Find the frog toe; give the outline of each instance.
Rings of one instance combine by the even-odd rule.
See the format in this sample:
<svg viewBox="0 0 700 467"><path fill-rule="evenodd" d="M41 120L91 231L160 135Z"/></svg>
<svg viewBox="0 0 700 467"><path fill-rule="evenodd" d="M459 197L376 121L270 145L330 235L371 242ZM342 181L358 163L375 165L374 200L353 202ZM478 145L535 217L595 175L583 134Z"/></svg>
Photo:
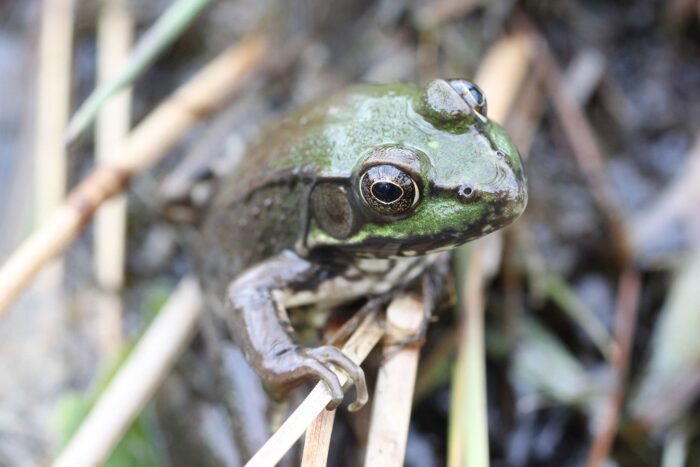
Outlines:
<svg viewBox="0 0 700 467"><path fill-rule="evenodd" d="M307 358L302 364L300 370L305 373L316 377L325 383L329 391L331 398L331 400L326 408L332 410L338 407L342 401L344 394L342 387L337 376L333 371L320 361L313 358Z"/></svg>
<svg viewBox="0 0 700 467"><path fill-rule="evenodd" d="M344 390L334 368L347 374L349 382L356 386L356 400L348 406L350 411L356 411L365 405L368 399L367 387L363 370L339 349L333 346L327 345L314 348L290 347L273 353L274 357L265 360L264 370L261 374L266 381L266 385L273 395L281 397L291 388L305 380L316 379L325 383L331 398L330 403L326 406L330 410L335 409L342 402L344 395Z"/></svg>
<svg viewBox="0 0 700 467"><path fill-rule="evenodd" d="M356 390L356 400L350 404L349 409L352 412L356 411L363 407L368 401L368 392L364 373L362 368L345 355L341 350L333 346L321 346L307 351L308 355L320 361L333 363L344 372L347 374L351 382L354 383Z"/></svg>

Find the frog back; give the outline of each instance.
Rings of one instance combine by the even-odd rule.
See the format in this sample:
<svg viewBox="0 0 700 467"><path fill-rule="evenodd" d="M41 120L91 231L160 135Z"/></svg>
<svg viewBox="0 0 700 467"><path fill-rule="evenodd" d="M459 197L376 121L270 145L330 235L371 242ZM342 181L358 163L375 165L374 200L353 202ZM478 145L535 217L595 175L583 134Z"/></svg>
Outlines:
<svg viewBox="0 0 700 467"><path fill-rule="evenodd" d="M416 128L405 118L412 99L420 94L415 86L404 84L385 85L356 85L305 106L266 127L248 152L230 172L218 181L216 193L205 217L205 222L211 231L212 224L230 224L226 218L247 212L245 225L246 231L266 230L270 227L288 231L289 223L271 225L261 212L273 212L278 220L284 214L291 217L298 217L292 212L306 208L301 197L308 196L308 188L319 179L349 179L358 160L367 150L388 141L416 139ZM291 211L286 211L287 203L293 204ZM230 250L236 250L235 245L230 245ZM290 247L285 243L281 249ZM246 219L254 214L255 219Z"/></svg>
<svg viewBox="0 0 700 467"><path fill-rule="evenodd" d="M210 283L216 283L216 296L224 296L225 287L236 275L249 266L290 249L304 255L303 242L309 220L309 197L314 185L320 180L350 180L357 161L369 149L389 141L416 139L416 128L405 118L411 101L420 94L416 86L401 84L352 86L327 98L309 104L266 127L243 159L226 175L217 182L217 191L207 210L201 229L201 240L196 249L200 274Z"/></svg>

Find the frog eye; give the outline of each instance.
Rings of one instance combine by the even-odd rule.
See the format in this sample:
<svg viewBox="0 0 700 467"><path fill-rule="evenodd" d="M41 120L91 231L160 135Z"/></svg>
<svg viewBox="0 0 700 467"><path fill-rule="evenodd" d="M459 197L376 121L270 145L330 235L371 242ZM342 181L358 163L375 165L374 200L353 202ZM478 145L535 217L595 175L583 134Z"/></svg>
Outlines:
<svg viewBox="0 0 700 467"><path fill-rule="evenodd" d="M462 79L451 79L447 81L451 88L463 99L472 110L476 114L483 120L485 120L487 115L487 104L485 96L479 87L472 82Z"/></svg>
<svg viewBox="0 0 700 467"><path fill-rule="evenodd" d="M434 124L442 126L450 126L455 130L462 129L475 121L485 125L488 121L487 114L487 104L485 96L479 87L472 82L464 79L436 79L429 83L426 88L418 108L418 112Z"/></svg>
<svg viewBox="0 0 700 467"><path fill-rule="evenodd" d="M417 204L420 195L418 185L410 175L403 170L391 165L375 165L367 169L360 178L359 186L362 197L366 204L374 211L379 214L389 216L397 216L405 213Z"/></svg>

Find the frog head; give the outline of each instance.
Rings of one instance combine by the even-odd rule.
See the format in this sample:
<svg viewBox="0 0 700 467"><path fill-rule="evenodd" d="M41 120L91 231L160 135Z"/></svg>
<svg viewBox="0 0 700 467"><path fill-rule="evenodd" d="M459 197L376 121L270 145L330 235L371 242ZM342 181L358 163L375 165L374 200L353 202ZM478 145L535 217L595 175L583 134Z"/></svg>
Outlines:
<svg viewBox="0 0 700 467"><path fill-rule="evenodd" d="M311 193L309 228L305 239L307 247L318 250L342 251L358 257L414 256L455 247L506 226L515 220L524 210L527 200L526 180L518 151L502 127L488 119L486 99L477 86L468 81L437 79L422 89L411 87L393 88L379 98L379 92L367 93L363 98L361 113L355 104L349 106L361 122L334 128L335 148L354 135L361 135L362 144L354 143L355 159L349 176L318 181Z"/></svg>

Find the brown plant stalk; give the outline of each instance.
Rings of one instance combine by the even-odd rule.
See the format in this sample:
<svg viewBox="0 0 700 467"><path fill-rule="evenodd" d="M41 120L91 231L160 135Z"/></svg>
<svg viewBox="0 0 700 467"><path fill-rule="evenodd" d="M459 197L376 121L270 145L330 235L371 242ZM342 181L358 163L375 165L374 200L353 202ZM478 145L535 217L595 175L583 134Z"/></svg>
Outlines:
<svg viewBox="0 0 700 467"><path fill-rule="evenodd" d="M14 300L48 262L63 252L77 236L101 204L119 192L133 176L157 162L175 146L185 132L202 119L220 108L237 91L241 89L251 75L263 63L267 48L267 41L261 37L252 37L229 49L202 70L158 107L132 131L127 140L114 150L119 161L97 167L72 190L67 198L39 228L13 253L0 269L0 317L4 314Z"/></svg>

